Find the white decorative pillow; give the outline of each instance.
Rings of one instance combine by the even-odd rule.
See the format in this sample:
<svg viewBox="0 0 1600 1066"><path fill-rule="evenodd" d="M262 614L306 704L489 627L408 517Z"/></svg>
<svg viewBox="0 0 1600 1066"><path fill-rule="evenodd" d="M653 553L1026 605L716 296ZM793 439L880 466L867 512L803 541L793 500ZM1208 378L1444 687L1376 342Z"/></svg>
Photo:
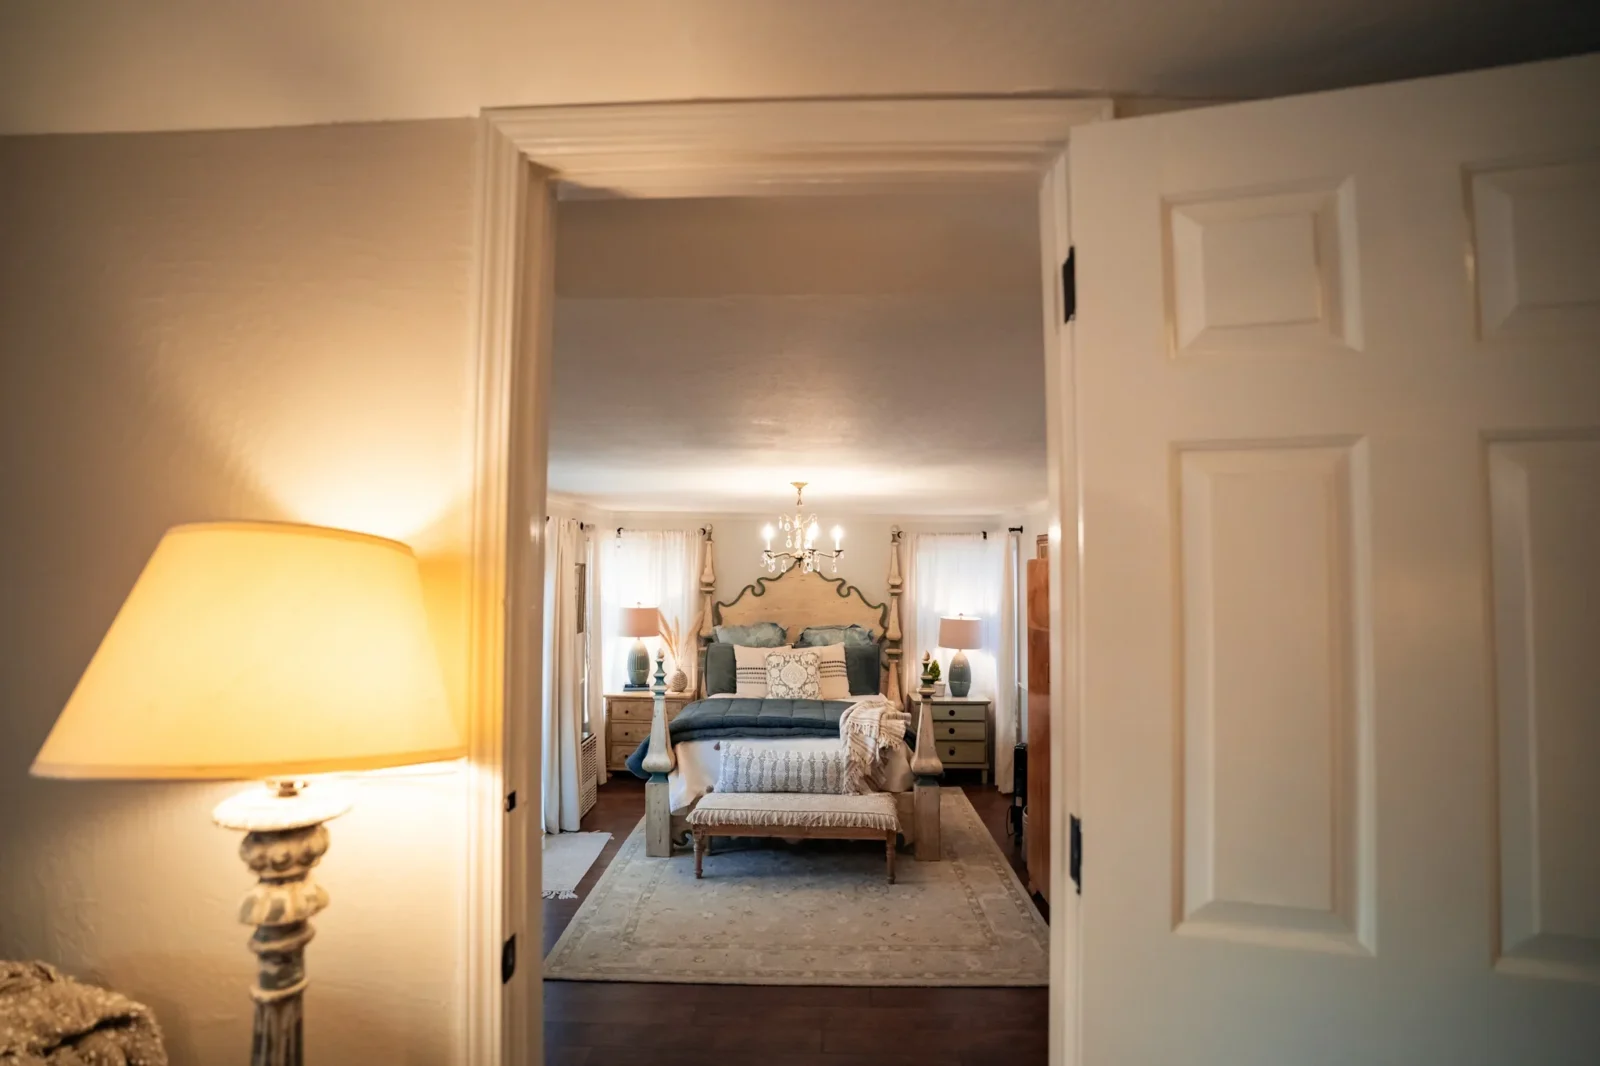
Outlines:
<svg viewBox="0 0 1600 1066"><path fill-rule="evenodd" d="M774 699L799 699L814 700L821 699L820 661L816 651L794 649L768 653L766 660L767 697Z"/></svg>
<svg viewBox="0 0 1600 1066"><path fill-rule="evenodd" d="M777 793L848 794L847 775L848 754L845 745L836 741L820 742L814 745L785 745L779 748L757 742L723 741L721 747L721 762L714 793Z"/></svg>
<svg viewBox="0 0 1600 1066"><path fill-rule="evenodd" d="M850 700L851 696L846 664L846 644L839 644L811 647L807 649L818 654L821 685L821 694L819 698L825 700Z"/></svg>
<svg viewBox="0 0 1600 1066"><path fill-rule="evenodd" d="M735 696L742 698L766 698L768 694L766 660L768 655L785 648L748 647L736 645L734 649L735 657L735 677L736 683Z"/></svg>

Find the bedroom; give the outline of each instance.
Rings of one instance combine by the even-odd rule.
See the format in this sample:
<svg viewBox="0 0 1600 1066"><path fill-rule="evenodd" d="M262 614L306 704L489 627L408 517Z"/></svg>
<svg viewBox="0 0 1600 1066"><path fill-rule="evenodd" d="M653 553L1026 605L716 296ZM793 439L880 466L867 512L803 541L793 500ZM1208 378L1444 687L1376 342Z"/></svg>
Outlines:
<svg viewBox="0 0 1600 1066"><path fill-rule="evenodd" d="M937 986L1033 985L999 990L964 989L958 1016L1027 1057L1045 1053L1045 900L1033 898L1012 807L1014 745L1022 738L1021 576L1045 528L1045 423L1034 196L966 193L646 201L572 199L560 203L547 553L544 715L543 796L544 850L549 1039L595 1040L600 1034L561 1028L569 1000L596 1011L620 994L600 981L703 983L700 994L734 1006L759 983L776 1003L816 1003L824 984L844 1002L871 988L909 1011ZM701 882L684 818L729 770L722 747L759 752L840 750L839 709L880 692L906 712L907 741L887 747L875 785L899 795L896 883L886 883L883 841L714 838ZM742 626L737 642L809 645L819 628L855 626L821 654L851 655L848 691L828 692L833 715L803 739L768 739L738 727L709 740L674 740L668 796L672 858L657 859L644 818L647 787L624 763L643 759L651 724L652 690L630 688L629 659L642 633L649 687L660 651L665 716L746 693L746 650L735 686L730 626ZM910 939L928 972L941 940L961 974L941 979L868 959L822 937L799 965L775 932L736 965L657 955L638 966L617 951L616 921L642 928L705 897L726 908L734 885L832 910L860 894L929 918ZM938 660L941 675L929 712L956 717L939 728L945 785L943 851L972 850L971 862L1018 911L997 930L1023 947L989 957L959 948L997 933L976 916L952 915L950 871L917 846L911 768L924 651ZM608 883L613 913L589 904L620 853L634 872L664 861L673 869L653 907L622 903L622 869ZM868 1038L831 1018L787 1036L833 1044ZM815 573L808 573L797 536L786 546L784 520L805 530L814 515ZM842 792L836 763L815 782L778 782ZM574 877L556 851L578 844ZM968 679L950 671L957 654L970 663ZM751 634L777 620L779 638Z"/></svg>

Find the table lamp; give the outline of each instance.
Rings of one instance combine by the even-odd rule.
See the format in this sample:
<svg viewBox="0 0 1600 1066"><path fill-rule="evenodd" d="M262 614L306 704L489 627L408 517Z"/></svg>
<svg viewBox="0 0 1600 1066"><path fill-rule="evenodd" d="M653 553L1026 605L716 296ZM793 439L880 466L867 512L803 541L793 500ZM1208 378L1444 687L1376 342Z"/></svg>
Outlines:
<svg viewBox="0 0 1600 1066"><path fill-rule="evenodd" d="M623 607L621 635L635 637L635 642L629 653L627 663L628 680L625 686L625 690L643 690L649 687L650 656L643 638L658 636L660 631L660 613L657 607Z"/></svg>
<svg viewBox="0 0 1600 1066"><path fill-rule="evenodd" d="M955 649L956 653L950 663L947 678L950 694L955 697L967 697L971 686L971 667L963 650L981 647L979 619L962 617L942 617L940 621L938 642L940 647Z"/></svg>
<svg viewBox="0 0 1600 1066"><path fill-rule="evenodd" d="M241 905L240 921L256 927L249 946L259 959L251 1066L297 1066L302 1060L302 996L305 988L304 949L314 934L308 920L327 906L328 896L308 875L329 847L325 822L347 811L349 802L330 784L307 785L306 774L372 769L452 759L465 755L465 743L450 713L425 613L418 565L410 547L382 538L306 525L254 522L221 522L177 526L162 537L31 766L37 776L84 779L264 779L267 783L222 802L212 814L219 826L246 832L239 854L260 880Z"/></svg>

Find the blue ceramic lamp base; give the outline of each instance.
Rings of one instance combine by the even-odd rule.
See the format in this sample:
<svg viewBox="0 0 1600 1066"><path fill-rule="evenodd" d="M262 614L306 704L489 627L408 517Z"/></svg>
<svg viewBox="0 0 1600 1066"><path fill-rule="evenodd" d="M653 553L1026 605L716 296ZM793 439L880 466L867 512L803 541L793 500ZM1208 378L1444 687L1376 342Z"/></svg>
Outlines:
<svg viewBox="0 0 1600 1066"><path fill-rule="evenodd" d="M624 686L625 690L632 691L648 690L650 661L648 649L642 639L637 639L629 653L627 663L628 682Z"/></svg>
<svg viewBox="0 0 1600 1066"><path fill-rule="evenodd" d="M964 651L957 650L950 663L947 676L949 692L952 697L963 698L967 696L970 691L972 679L970 663Z"/></svg>

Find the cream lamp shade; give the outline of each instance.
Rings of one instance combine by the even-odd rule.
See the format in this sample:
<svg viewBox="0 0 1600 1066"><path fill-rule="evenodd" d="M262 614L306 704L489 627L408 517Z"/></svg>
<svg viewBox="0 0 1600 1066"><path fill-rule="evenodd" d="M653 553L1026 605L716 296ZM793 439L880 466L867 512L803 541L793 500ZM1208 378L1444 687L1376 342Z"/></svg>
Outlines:
<svg viewBox="0 0 1600 1066"><path fill-rule="evenodd" d="M660 628L659 611L657 607L622 607L621 631L620 635L639 638L654 637L659 635Z"/></svg>
<svg viewBox="0 0 1600 1066"><path fill-rule="evenodd" d="M945 617L940 619L938 647L960 650L980 648L981 644L980 619L961 617Z"/></svg>
<svg viewBox="0 0 1600 1066"><path fill-rule="evenodd" d="M452 759L465 755L464 740L450 713L425 611L418 565L410 547L386 539L333 529L284 523L224 522L176 526L162 537L32 765L32 773L46 777L136 779L220 779L286 777L333 771L354 771Z"/></svg>

